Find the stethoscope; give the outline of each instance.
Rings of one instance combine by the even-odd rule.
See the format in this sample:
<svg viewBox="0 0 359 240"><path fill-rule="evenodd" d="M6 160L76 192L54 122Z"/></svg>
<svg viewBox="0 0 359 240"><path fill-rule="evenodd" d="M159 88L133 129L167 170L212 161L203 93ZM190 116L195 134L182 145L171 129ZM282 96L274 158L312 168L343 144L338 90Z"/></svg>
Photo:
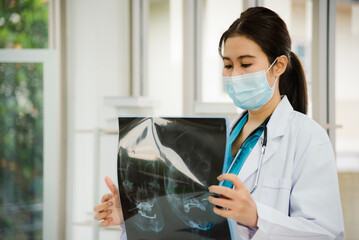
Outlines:
<svg viewBox="0 0 359 240"><path fill-rule="evenodd" d="M258 161L258 168L256 177L254 185L250 192L250 194L253 194L256 190L258 186L259 182L260 175L262 167L264 156L266 151L267 141L267 124L270 118L270 115L264 122L262 125L257 128L254 132L259 130L260 128L264 128L263 133L263 139L262 144L260 157ZM240 152L241 152L241 150L240 148L226 173L229 173L231 170L238 157ZM249 139L250 135L249 137L245 140Z"/></svg>

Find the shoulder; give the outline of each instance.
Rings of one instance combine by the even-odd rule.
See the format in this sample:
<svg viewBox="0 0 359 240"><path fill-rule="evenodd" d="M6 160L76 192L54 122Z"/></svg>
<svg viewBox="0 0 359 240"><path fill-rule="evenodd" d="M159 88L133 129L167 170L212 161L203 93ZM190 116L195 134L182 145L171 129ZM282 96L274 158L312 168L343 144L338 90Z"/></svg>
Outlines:
<svg viewBox="0 0 359 240"><path fill-rule="evenodd" d="M293 179L298 179L303 173L304 169L320 169L323 175L325 171L328 171L334 174L336 169L334 151L330 140L326 130L315 121L309 117L299 112L293 111L292 116L292 120L289 128L291 132L288 135L287 141L291 141L293 161Z"/></svg>
<svg viewBox="0 0 359 240"><path fill-rule="evenodd" d="M297 133L297 139L301 141L301 142L305 141L305 142L313 144L318 145L330 142L330 140L327 133L325 129L321 126L314 120L306 115L301 113L294 110L293 110L291 118L290 125L291 130Z"/></svg>
<svg viewBox="0 0 359 240"><path fill-rule="evenodd" d="M318 161L331 162L334 158L332 146L328 135L325 129L322 127L315 121L309 117L299 112L293 111L292 116L292 120L290 124L289 123L288 141L291 141L295 149L294 154L294 159L300 160L307 157L317 159L313 163ZM324 154L327 157L323 158L318 156ZM300 162L294 161L298 163Z"/></svg>

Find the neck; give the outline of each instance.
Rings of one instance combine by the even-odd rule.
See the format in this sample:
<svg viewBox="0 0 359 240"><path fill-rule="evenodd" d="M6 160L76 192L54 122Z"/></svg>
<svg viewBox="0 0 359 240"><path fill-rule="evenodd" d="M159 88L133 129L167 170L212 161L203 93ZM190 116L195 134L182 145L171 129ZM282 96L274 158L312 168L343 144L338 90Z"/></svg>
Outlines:
<svg viewBox="0 0 359 240"><path fill-rule="evenodd" d="M271 98L269 102L258 110L257 111L249 110L248 111L248 122L252 122L255 123L260 124L265 121L266 118L271 115L281 100L280 94L278 93L279 94L274 93L276 94Z"/></svg>

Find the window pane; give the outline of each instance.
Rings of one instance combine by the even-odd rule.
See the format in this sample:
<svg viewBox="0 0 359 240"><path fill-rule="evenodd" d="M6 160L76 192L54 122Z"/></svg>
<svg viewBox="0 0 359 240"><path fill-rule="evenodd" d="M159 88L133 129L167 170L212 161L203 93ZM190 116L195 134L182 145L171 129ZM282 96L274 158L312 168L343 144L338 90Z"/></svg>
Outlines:
<svg viewBox="0 0 359 240"><path fill-rule="evenodd" d="M241 14L243 5L242 0L203 0L202 23L202 46L201 53L202 51L201 62L202 66L201 73L201 80L202 84L201 88L202 102L232 102L225 92L224 85L222 81L222 71L223 63L218 53L218 45L221 36L228 28Z"/></svg>
<svg viewBox="0 0 359 240"><path fill-rule="evenodd" d="M292 39L292 50L300 59L303 66L306 77L308 90L308 115L312 117L312 81L311 76L312 68L311 59L312 37L312 27L313 23L312 16L312 0L293 0L289 1L277 0L264 0L264 6L271 9L280 15L287 25L290 35Z"/></svg>
<svg viewBox="0 0 359 240"><path fill-rule="evenodd" d="M17 49L26 48L48 48L48 0L13 0L9 1L0 1L0 48L13 48Z"/></svg>
<svg viewBox="0 0 359 240"><path fill-rule="evenodd" d="M42 63L0 63L0 180L0 233L1 239L42 239L43 179L43 67Z"/></svg>
<svg viewBox="0 0 359 240"><path fill-rule="evenodd" d="M338 2L336 12L336 46L335 53L336 57L335 66L335 91L336 123L343 126L336 130L336 148L338 167L353 170L354 168L359 169L359 130L358 126L359 118L359 112L357 111L359 104L359 97L358 92L359 84L357 74L358 69L359 43L359 3L350 3Z"/></svg>

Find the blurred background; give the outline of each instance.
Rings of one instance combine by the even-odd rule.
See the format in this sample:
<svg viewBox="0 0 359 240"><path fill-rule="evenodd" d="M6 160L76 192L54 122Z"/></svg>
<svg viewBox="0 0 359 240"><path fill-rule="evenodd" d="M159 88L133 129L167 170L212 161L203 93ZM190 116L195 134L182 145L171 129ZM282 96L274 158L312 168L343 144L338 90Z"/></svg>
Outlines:
<svg viewBox="0 0 359 240"><path fill-rule="evenodd" d="M99 203L102 195L107 191L103 178L107 175L117 182L117 115L155 115L178 116L182 115L227 116L231 119L241 110L235 108L226 95L221 77L222 61L218 54L218 42L221 35L246 7L265 6L277 12L287 24L293 41L292 50L300 57L306 73L309 93L309 115L327 130L335 150L347 239L359 239L359 126L359 93L358 57L359 53L359 0L352 0L132 0L0 0L0 239L116 239L121 235L118 227L100 228L94 219L93 206Z"/></svg>

